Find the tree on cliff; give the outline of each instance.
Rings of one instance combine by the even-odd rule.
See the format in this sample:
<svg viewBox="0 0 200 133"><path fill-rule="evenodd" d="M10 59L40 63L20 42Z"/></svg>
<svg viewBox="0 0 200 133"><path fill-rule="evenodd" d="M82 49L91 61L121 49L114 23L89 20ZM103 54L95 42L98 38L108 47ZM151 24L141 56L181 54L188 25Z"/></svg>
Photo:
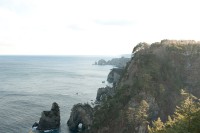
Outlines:
<svg viewBox="0 0 200 133"><path fill-rule="evenodd" d="M147 43L143 42L144 43L140 43L135 46L132 52L132 54L136 54L135 53L143 49L145 49L149 47L149 45ZM133 56L134 55L132 55L132 56Z"/></svg>
<svg viewBox="0 0 200 133"><path fill-rule="evenodd" d="M167 121L164 123L159 118L155 121L152 122L153 127L148 127L149 132L152 133L199 133L200 131L200 126L199 128L200 120L200 100L193 96L188 94L188 93L183 92L182 95L187 95L186 99L184 100L180 106L181 107L177 106L176 110L173 116L173 119L169 116Z"/></svg>

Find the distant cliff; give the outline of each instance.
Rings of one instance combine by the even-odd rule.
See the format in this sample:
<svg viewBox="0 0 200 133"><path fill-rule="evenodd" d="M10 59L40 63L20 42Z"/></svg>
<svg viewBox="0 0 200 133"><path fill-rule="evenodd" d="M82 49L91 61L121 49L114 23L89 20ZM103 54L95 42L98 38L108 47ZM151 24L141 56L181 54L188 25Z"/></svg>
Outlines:
<svg viewBox="0 0 200 133"><path fill-rule="evenodd" d="M192 40L162 40L161 42L157 42L150 45L146 43L140 43L133 49L131 61L127 63L121 77L118 82L118 85L114 88L107 88L99 90L97 100L101 99L101 103L95 107L91 127L85 132L90 133L131 133L164 132L170 133L175 126L177 130L198 133L200 130L198 125L200 124L200 103L199 105L200 91L200 42L196 42ZM160 121L169 122L165 125ZM188 123L193 123L193 125L188 125ZM168 130L164 128L173 128ZM105 94L108 94L105 99ZM181 106L178 109L177 106Z"/></svg>
<svg viewBox="0 0 200 133"><path fill-rule="evenodd" d="M116 67L122 68L126 66L127 62L130 61L130 58L120 57L122 58L114 58L110 60L106 61L107 60L102 59L96 62L95 61L95 65L112 65Z"/></svg>

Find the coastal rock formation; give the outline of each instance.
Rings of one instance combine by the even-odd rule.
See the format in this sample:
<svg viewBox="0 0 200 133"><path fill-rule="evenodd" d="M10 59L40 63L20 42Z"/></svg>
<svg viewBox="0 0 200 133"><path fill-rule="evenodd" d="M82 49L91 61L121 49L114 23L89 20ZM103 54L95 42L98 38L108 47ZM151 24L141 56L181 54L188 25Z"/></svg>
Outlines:
<svg viewBox="0 0 200 133"><path fill-rule="evenodd" d="M44 111L42 112L40 120L38 124L37 130L47 130L58 129L60 126L60 112L58 104L55 101L52 105L51 110L49 111Z"/></svg>
<svg viewBox="0 0 200 133"><path fill-rule="evenodd" d="M134 48L131 61L126 67L122 77L114 91L114 95L106 100L103 100L102 102L95 111L94 115L93 124L87 133L148 133L148 124L151 126L156 119L164 122L167 121L169 115L172 117L178 106L180 106L183 101L183 96L187 93L182 93L182 89L190 93L186 95L193 95L198 98L200 98L200 83L199 85L200 77L200 42L196 42L191 40L182 40L178 41L174 40L162 40L161 42L157 42L150 45L146 43L140 43ZM103 96L111 89L105 88L98 89L97 100L101 100L102 95ZM188 125L183 126L188 128ZM196 127L199 127L198 123Z"/></svg>
<svg viewBox="0 0 200 133"><path fill-rule="evenodd" d="M107 81L110 83L112 83L112 86L108 86L104 87L98 89L96 99L96 103L98 103L102 101L102 100L106 100L108 97L112 97L114 95L116 87L124 71L124 68L115 68L111 69L111 70L107 77Z"/></svg>
<svg viewBox="0 0 200 133"><path fill-rule="evenodd" d="M110 83L117 84L124 71L124 69L122 68L115 68L111 69L111 70L107 77L107 81Z"/></svg>
<svg viewBox="0 0 200 133"><path fill-rule="evenodd" d="M122 68L126 66L127 62L131 61L130 60L130 58L120 57L122 58L114 58L106 62L108 63L105 64L110 65L112 65L118 67L118 68Z"/></svg>
<svg viewBox="0 0 200 133"><path fill-rule="evenodd" d="M106 61L103 59L102 59L98 61L97 65L106 65ZM95 62L95 64L96 64L96 63Z"/></svg>
<svg viewBox="0 0 200 133"><path fill-rule="evenodd" d="M129 63L130 59L131 58L120 57L122 58L114 58L110 60L106 61L103 59L102 59L97 62L95 62L95 65L112 65L119 68L124 68L126 65L128 61Z"/></svg>
<svg viewBox="0 0 200 133"><path fill-rule="evenodd" d="M71 111L70 117L68 121L67 120L67 124L70 130L73 131L78 131L79 129L79 124L83 125L81 130L86 130L90 129L91 124L92 126L93 116L93 108L88 104L83 104L79 103L79 104L74 105Z"/></svg>
<svg viewBox="0 0 200 133"><path fill-rule="evenodd" d="M96 101L97 102L101 102L102 100L106 100L108 96L113 96L114 94L114 88L112 87L107 86L105 87L99 88L97 92Z"/></svg>

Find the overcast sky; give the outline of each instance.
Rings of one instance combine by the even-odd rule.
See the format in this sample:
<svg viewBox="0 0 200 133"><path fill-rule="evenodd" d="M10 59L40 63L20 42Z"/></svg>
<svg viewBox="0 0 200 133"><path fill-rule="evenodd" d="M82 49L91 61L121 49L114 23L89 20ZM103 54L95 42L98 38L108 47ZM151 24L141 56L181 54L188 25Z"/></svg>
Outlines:
<svg viewBox="0 0 200 133"><path fill-rule="evenodd" d="M163 39L189 39L200 40L200 2L193 0L0 0L0 54L7 54L46 55L113 55L118 54L131 53L134 46L140 42L145 42L149 43L159 41Z"/></svg>

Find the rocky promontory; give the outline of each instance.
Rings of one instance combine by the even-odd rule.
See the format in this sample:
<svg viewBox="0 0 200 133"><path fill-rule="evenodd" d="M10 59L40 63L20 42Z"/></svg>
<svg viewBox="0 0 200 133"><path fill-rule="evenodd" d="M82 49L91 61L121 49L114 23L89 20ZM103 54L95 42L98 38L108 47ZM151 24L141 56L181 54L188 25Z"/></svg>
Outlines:
<svg viewBox="0 0 200 133"><path fill-rule="evenodd" d="M155 133L188 132L199 133L200 129L199 127L200 119L200 103L198 99L200 98L200 83L199 85L200 77L200 42L189 40L162 40L161 42L157 42L150 45L146 43L139 43L133 50L131 59L121 74L113 69L108 76L108 80L112 82L117 81L117 86L113 87L109 87L99 88L97 94L96 100L101 102L93 108L93 112L90 118L91 121L88 129L82 132L93 133ZM99 65L107 65L107 61L100 60ZM72 112L71 116L76 120L77 117ZM71 127L77 127L80 121L78 123ZM77 113L82 111L71 110ZM88 114L86 113L78 113L81 114Z"/></svg>
<svg viewBox="0 0 200 133"><path fill-rule="evenodd" d="M107 86L105 87L99 88L97 92L96 101L96 102L100 102L105 99L106 101L107 97L115 95L114 94L114 88L112 87Z"/></svg>
<svg viewBox="0 0 200 133"><path fill-rule="evenodd" d="M128 61L130 61L130 58L120 57L122 58L114 58L110 60L107 61L103 59L98 60L100 61L95 62L95 65L112 65L116 67L121 68L125 67Z"/></svg>

